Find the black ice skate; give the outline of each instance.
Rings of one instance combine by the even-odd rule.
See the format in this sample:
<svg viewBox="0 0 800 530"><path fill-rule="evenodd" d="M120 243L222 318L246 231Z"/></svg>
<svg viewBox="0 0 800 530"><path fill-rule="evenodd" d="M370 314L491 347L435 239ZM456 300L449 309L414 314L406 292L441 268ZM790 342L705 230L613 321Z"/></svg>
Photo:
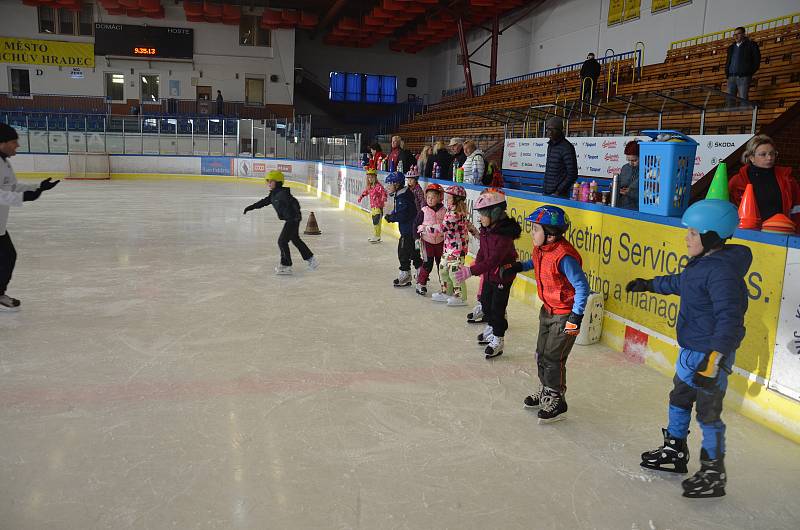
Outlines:
<svg viewBox="0 0 800 530"><path fill-rule="evenodd" d="M427 286L420 283L417 283L415 289L416 293L422 296L426 296L427 292Z"/></svg>
<svg viewBox="0 0 800 530"><path fill-rule="evenodd" d="M394 287L404 287L412 285L411 274L407 271L401 271L399 277L393 280Z"/></svg>
<svg viewBox="0 0 800 530"><path fill-rule="evenodd" d="M687 464L689 460L689 450L685 439L672 438L666 429L662 429L664 440L664 444L660 447L656 449L642 453L640 465L645 468L676 473L687 473Z"/></svg>
<svg viewBox="0 0 800 530"><path fill-rule="evenodd" d="M688 479L684 480L682 484L684 490L683 496L689 498L710 498L725 496L725 488L727 479L724 464L724 455L716 459L710 459L705 449L701 449L701 469Z"/></svg>
<svg viewBox="0 0 800 530"><path fill-rule="evenodd" d="M11 312L19 310L21 305L20 301L4 294L0 296L0 311L4 311Z"/></svg>
<svg viewBox="0 0 800 530"><path fill-rule="evenodd" d="M549 388L545 388L540 399L541 404L541 408L538 412L539 423L542 424L550 423L565 419L568 408L564 396L559 392Z"/></svg>
<svg viewBox="0 0 800 530"><path fill-rule="evenodd" d="M525 408L537 410L541 408L542 404L541 405L542 397L544 392L544 388L545 387L541 386L534 394L530 395L525 398L524 403Z"/></svg>

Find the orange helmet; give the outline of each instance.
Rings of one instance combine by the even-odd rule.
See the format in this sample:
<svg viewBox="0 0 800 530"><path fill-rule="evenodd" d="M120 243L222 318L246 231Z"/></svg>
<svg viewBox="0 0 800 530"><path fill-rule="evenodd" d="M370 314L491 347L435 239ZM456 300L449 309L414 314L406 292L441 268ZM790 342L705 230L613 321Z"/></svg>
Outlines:
<svg viewBox="0 0 800 530"><path fill-rule="evenodd" d="M440 194L444 192L444 190L442 186L436 183L431 183L426 186L425 191L426 193L430 191L434 191Z"/></svg>

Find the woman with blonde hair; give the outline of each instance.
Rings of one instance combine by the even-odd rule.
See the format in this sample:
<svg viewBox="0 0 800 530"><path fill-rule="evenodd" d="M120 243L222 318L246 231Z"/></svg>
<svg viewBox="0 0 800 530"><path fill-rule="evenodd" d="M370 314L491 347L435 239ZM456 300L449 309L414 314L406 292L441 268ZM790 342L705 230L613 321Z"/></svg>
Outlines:
<svg viewBox="0 0 800 530"><path fill-rule="evenodd" d="M424 145L417 159L417 169L420 175L426 178L431 178L432 168L433 164L432 157L432 145Z"/></svg>
<svg viewBox="0 0 800 530"><path fill-rule="evenodd" d="M790 167L776 165L778 154L773 140L769 136L761 134L754 137L748 142L742 158L744 165L736 175L729 182L730 200L738 206L741 202L745 190L748 184L752 184L755 197L761 219L765 221L776 214L782 213L791 219L795 225L795 231L800 232L800 185L796 179L792 177Z"/></svg>

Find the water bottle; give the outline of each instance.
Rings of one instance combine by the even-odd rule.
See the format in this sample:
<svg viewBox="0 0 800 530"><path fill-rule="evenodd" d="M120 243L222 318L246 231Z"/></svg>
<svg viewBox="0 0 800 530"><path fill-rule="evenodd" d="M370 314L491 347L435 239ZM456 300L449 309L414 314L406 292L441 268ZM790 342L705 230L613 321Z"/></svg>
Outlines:
<svg viewBox="0 0 800 530"><path fill-rule="evenodd" d="M590 188L590 183L585 181L581 183L580 188L580 201L583 202L588 202L589 200Z"/></svg>
<svg viewBox="0 0 800 530"><path fill-rule="evenodd" d="M456 182L461 183L465 182L464 181L464 171L463 167L458 167L456 170Z"/></svg>
<svg viewBox="0 0 800 530"><path fill-rule="evenodd" d="M580 197L580 184L577 182L575 182L572 187L571 198L571 200L576 201L578 201Z"/></svg>
<svg viewBox="0 0 800 530"><path fill-rule="evenodd" d="M433 171L434 179L440 179L441 177L441 171L439 166L437 162L434 162L433 167Z"/></svg>
<svg viewBox="0 0 800 530"><path fill-rule="evenodd" d="M458 164L457 160L454 160L453 162L452 173L452 178L455 182L457 173L458 168Z"/></svg>
<svg viewBox="0 0 800 530"><path fill-rule="evenodd" d="M404 168L403 167L403 161L401 160L399 160L397 167L397 171L402 173Z"/></svg>
<svg viewBox="0 0 800 530"><path fill-rule="evenodd" d="M473 158L472 171L472 183L476 185L480 185L481 184L480 179L479 170L477 162L477 157Z"/></svg>
<svg viewBox="0 0 800 530"><path fill-rule="evenodd" d="M597 202L598 189L598 185L596 181L593 179L590 183L590 197L589 201L592 202Z"/></svg>
<svg viewBox="0 0 800 530"><path fill-rule="evenodd" d="M389 171L391 172L395 172L395 163L394 161L390 161L389 164Z"/></svg>

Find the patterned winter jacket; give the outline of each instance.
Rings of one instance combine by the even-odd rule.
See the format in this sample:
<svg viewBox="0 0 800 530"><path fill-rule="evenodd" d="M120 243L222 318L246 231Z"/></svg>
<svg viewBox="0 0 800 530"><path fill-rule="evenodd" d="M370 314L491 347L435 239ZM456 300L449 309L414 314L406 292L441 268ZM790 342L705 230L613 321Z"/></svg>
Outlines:
<svg viewBox="0 0 800 530"><path fill-rule="evenodd" d="M363 190L358 199L359 204L365 196L369 196L369 200L370 208L374 208L383 209L387 200L387 193L383 185L379 181L371 187L368 187Z"/></svg>
<svg viewBox="0 0 800 530"><path fill-rule="evenodd" d="M469 222L467 214L460 214L453 210L448 210L445 215L442 223L444 236L444 255L448 258L453 258L457 259L466 257L468 252L469 234L468 228Z"/></svg>
<svg viewBox="0 0 800 530"><path fill-rule="evenodd" d="M423 240L432 244L438 244L443 242L444 238L443 228L442 224L445 218L446 210L444 206L440 204L433 208L426 205L422 208L423 220L418 228L418 232Z"/></svg>

